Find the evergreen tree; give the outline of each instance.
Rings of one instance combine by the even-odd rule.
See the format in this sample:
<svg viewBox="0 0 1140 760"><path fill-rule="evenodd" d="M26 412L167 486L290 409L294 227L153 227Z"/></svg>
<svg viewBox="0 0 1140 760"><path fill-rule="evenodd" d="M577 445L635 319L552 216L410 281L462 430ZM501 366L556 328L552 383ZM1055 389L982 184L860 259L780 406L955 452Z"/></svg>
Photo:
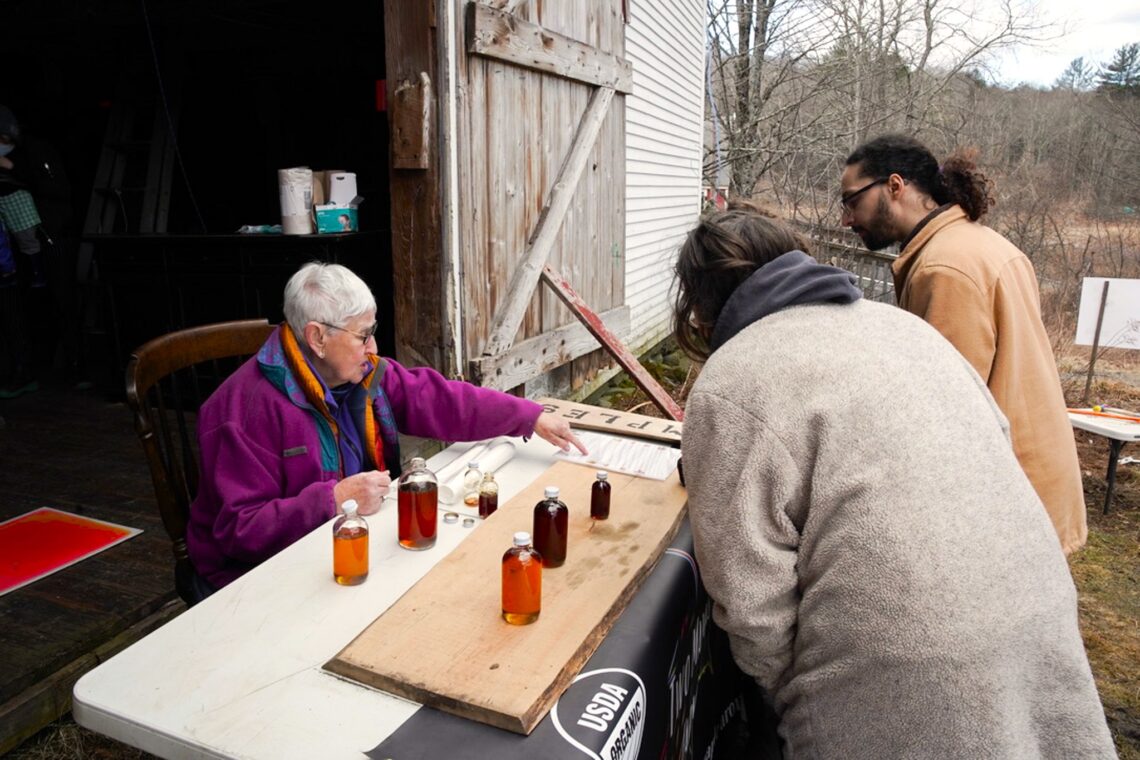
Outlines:
<svg viewBox="0 0 1140 760"><path fill-rule="evenodd" d="M1092 89L1096 79L1096 73L1091 64L1086 63L1084 57L1079 57L1072 60L1063 73L1059 76L1054 85L1054 89L1063 89L1075 91L1084 91Z"/></svg>
<svg viewBox="0 0 1140 760"><path fill-rule="evenodd" d="M1098 77L1098 90L1112 94L1123 94L1140 95L1140 43L1132 43L1118 48L1114 55L1112 62L1102 67Z"/></svg>

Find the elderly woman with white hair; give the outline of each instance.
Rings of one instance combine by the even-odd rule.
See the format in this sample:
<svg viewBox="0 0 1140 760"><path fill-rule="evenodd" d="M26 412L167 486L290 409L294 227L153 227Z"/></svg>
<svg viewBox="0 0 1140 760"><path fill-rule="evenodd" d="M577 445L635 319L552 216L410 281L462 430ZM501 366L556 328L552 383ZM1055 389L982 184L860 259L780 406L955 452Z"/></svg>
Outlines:
<svg viewBox="0 0 1140 760"><path fill-rule="evenodd" d="M257 353L224 382L201 408L198 425L201 460L200 487L191 509L186 541L203 596L225 585L334 516L345 501L354 498L361 514L375 514L399 471L398 432L450 441L479 440L500 435L537 435L566 451L571 443L585 452L566 420L546 414L538 403L458 381L449 381L431 368L408 368L375 354L376 302L367 285L345 266L312 262L302 267L286 284L284 303L285 320Z"/></svg>

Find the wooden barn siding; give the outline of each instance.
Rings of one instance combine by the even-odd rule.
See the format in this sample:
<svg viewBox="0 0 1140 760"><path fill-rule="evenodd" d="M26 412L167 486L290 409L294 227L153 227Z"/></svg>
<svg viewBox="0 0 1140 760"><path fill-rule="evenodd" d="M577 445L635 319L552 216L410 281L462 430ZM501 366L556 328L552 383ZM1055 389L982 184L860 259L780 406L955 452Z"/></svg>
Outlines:
<svg viewBox="0 0 1140 760"><path fill-rule="evenodd" d="M438 196L440 158L438 140L430 139L429 144L429 168L425 170L392 169L390 173L391 224L397 358L412 365L423 363L439 368L443 366L441 224ZM435 62L435 16L430 3L409 3L402 0L385 0L385 49L387 72L387 103L394 103L394 90L404 81L417 81L421 71L428 74L434 88L439 84ZM438 110L433 102L432 119L438 119Z"/></svg>
<svg viewBox="0 0 1140 760"><path fill-rule="evenodd" d="M626 98L626 302L631 310L631 334L628 341L635 351L647 350L669 334L672 267L678 246L699 215L700 205L705 19L704 3L697 0L630 0L630 22L626 28L627 57L633 62L634 93Z"/></svg>
<svg viewBox="0 0 1140 760"><path fill-rule="evenodd" d="M459 215L462 276L462 325L465 356L480 356L488 338L494 315L534 228L587 105L592 87L503 63L462 54L458 65ZM597 313L622 304L625 274L621 252L624 241L625 160L623 95L614 99L548 263L563 274ZM619 56L624 55L621 0L583 0L553 3L531 0L513 11L519 17ZM515 343L575 320L546 286L538 286ZM572 362L568 370L571 389L578 389L610 361L597 351ZM463 19L466 2L456 2L457 19ZM465 50L461 21L458 30L460 50Z"/></svg>

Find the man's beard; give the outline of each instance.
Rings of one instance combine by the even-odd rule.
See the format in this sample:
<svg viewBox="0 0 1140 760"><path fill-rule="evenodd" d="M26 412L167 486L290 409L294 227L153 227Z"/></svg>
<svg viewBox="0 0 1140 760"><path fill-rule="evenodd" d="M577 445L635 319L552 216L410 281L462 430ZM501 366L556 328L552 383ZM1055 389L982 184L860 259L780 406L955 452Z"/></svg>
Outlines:
<svg viewBox="0 0 1140 760"><path fill-rule="evenodd" d="M864 244L869 250L878 251L898 242L891 231L890 214L886 199L880 196L876 204L874 215L866 227L859 226L858 233Z"/></svg>

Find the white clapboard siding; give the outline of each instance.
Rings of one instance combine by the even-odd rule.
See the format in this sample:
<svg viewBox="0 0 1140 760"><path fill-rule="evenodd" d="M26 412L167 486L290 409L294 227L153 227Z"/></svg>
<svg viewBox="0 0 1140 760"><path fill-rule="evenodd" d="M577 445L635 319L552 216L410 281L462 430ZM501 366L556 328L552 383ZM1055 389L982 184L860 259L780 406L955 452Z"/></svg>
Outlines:
<svg viewBox="0 0 1140 760"><path fill-rule="evenodd" d="M650 348L669 334L672 268L678 246L699 215L704 96L705 0L631 0L629 22L626 28L626 55L633 68L633 93L626 97L626 251L625 296L631 311L630 347L636 352Z"/></svg>

